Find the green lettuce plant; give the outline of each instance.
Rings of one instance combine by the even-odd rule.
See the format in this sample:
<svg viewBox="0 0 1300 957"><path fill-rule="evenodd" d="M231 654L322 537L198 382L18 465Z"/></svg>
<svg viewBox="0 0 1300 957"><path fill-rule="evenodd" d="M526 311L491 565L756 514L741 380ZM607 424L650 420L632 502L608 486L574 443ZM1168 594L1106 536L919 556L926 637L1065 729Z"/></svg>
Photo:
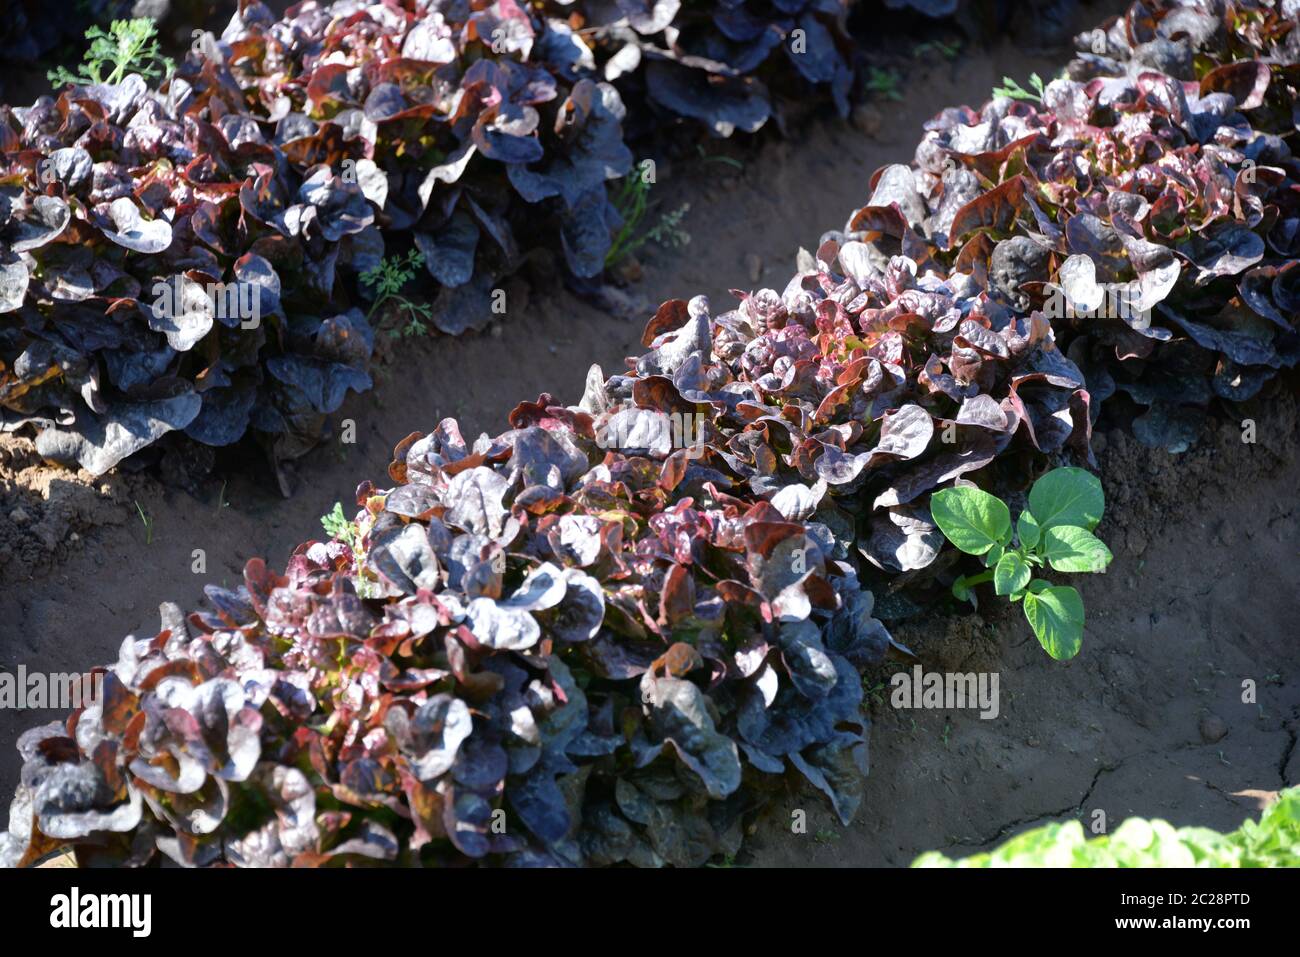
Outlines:
<svg viewBox="0 0 1300 957"><path fill-rule="evenodd" d="M1030 490L1028 506L1012 525L1009 507L996 496L968 484L934 492L930 507L934 521L949 541L965 553L984 557L985 572L958 578L951 588L956 598L974 602L973 586L992 580L996 594L1021 603L1034 634L1050 656L1060 661L1075 657L1081 646L1084 621L1084 605L1077 589L1034 578L1034 571L1048 565L1057 572L1103 572L1113 559L1110 550L1093 532L1104 511L1104 496L1099 479L1081 468L1056 468L1039 478Z"/></svg>
<svg viewBox="0 0 1300 957"><path fill-rule="evenodd" d="M1265 811L1259 821L1247 820L1235 832L1221 833L1202 827L1175 828L1163 820L1127 819L1111 834L1088 839L1080 822L1053 823L1020 834L991 851L953 860L936 851L923 854L911 866L968 868L1015 867L1300 867L1300 787L1281 792L1278 800Z"/></svg>

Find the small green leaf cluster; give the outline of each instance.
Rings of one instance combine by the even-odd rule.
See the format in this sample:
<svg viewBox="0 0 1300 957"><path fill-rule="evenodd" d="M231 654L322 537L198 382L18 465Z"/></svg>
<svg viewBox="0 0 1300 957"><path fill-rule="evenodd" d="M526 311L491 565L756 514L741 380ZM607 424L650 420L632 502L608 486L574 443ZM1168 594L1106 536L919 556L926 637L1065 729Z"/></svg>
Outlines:
<svg viewBox="0 0 1300 957"><path fill-rule="evenodd" d="M320 519L322 527L332 539L336 539L351 547L356 547L356 526L345 514L341 503L336 502L332 510Z"/></svg>
<svg viewBox="0 0 1300 957"><path fill-rule="evenodd" d="M643 230L642 225L650 209L649 197L652 183L638 167L627 175L616 189L611 190L611 199L622 223L614 237L605 259L606 268L611 268L649 242L671 248L680 248L690 242L690 235L682 224L691 204L686 203L671 211L662 213L654 227ZM715 160L726 161L727 157L708 157Z"/></svg>
<svg viewBox="0 0 1300 957"><path fill-rule="evenodd" d="M417 250L411 249L405 257L397 256L383 257L379 264L361 273L360 281L376 297L367 315L368 320L387 302L392 300L406 317L406 323L394 333L406 336L422 335L428 331L427 324L432 316L432 306L426 303L417 303L399 293L415 278L424 259Z"/></svg>
<svg viewBox="0 0 1300 957"><path fill-rule="evenodd" d="M1269 807L1258 822L1247 820L1235 832L1221 833L1202 827L1175 828L1165 821L1128 818L1111 834L1088 839L1079 820L1051 824L1022 833L991 851L953 861L937 851L921 855L911 866L975 868L1007 867L1300 867L1300 786L1283 791L1278 801Z"/></svg>
<svg viewBox="0 0 1300 957"><path fill-rule="evenodd" d="M1002 85L994 88L991 94L995 97L1004 97L1019 100L1030 101L1042 103L1045 89L1045 84L1042 78L1036 73L1031 73L1029 80L1032 90L1025 89L1015 80L1008 76L1003 76Z"/></svg>
<svg viewBox="0 0 1300 957"><path fill-rule="evenodd" d="M422 259L416 250L410 250L405 258L397 256L385 257L375 266L361 274L361 282L372 290L380 301L401 291L404 286L414 278Z"/></svg>
<svg viewBox="0 0 1300 957"><path fill-rule="evenodd" d="M612 200L621 220L622 225L615 236L606 255L605 264L607 268L613 266L629 254L637 244L632 239L647 211L650 183L635 169L624 177L616 189L612 190Z"/></svg>
<svg viewBox="0 0 1300 957"><path fill-rule="evenodd" d="M174 66L173 61L163 55L159 46L155 23L148 17L128 20L113 20L107 32L97 25L89 28L84 36L92 42L75 74L62 66L47 73L48 81L60 85L70 83L80 85L105 83L116 84L133 72L147 79L158 79L170 73Z"/></svg>
<svg viewBox="0 0 1300 957"><path fill-rule="evenodd" d="M961 551L984 558L987 571L977 575L959 577L952 587L955 598L974 601L973 585L992 580L997 594L1022 603L1026 618L1040 643L1055 660L1074 658L1082 645L1084 606L1077 589L1033 578L1034 570L1047 565L1059 572L1103 572L1113 559L1110 550L1093 532L1104 511L1104 495L1099 479L1081 468L1056 468L1039 478L1030 490L1028 506L1012 525L1009 507L995 496L971 485L940 490L931 496L930 511L941 532Z"/></svg>
<svg viewBox="0 0 1300 957"><path fill-rule="evenodd" d="M871 67L868 73L865 86L867 92L888 100L897 101L903 101L903 95L899 88L900 84L900 76L892 70Z"/></svg>

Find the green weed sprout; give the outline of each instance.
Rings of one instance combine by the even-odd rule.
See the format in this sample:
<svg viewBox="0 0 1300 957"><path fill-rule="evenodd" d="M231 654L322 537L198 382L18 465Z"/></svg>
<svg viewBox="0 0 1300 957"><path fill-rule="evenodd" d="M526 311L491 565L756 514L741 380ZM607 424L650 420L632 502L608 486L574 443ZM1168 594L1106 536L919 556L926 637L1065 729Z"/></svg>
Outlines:
<svg viewBox="0 0 1300 957"><path fill-rule="evenodd" d="M116 84L132 73L137 73L146 79L158 79L170 73L174 67L173 61L163 55L158 43L156 26L152 20L146 17L127 20L113 20L107 32L97 25L87 29L85 37L92 42L75 74L62 66L48 72L47 77L52 84Z"/></svg>
<svg viewBox="0 0 1300 957"><path fill-rule="evenodd" d="M357 529L353 522L345 515L341 503L336 502L332 510L320 519L323 529L332 539L336 539L351 547L355 547Z"/></svg>
<svg viewBox="0 0 1300 957"><path fill-rule="evenodd" d="M634 170L624 178L611 199L622 220L622 225L612 242L605 259L605 268L610 268L650 240L667 247L680 247L690 242L690 235L682 226L682 221L691 206L685 204L670 212L663 214L655 226L638 235L639 230L648 210L651 183L642 176L640 170ZM721 160L725 157L710 157Z"/></svg>
<svg viewBox="0 0 1300 957"><path fill-rule="evenodd" d="M955 40L950 42L941 40L931 40L917 44L913 49L913 56L917 58L936 54L950 60L955 59L960 53L960 40Z"/></svg>
<svg viewBox="0 0 1300 957"><path fill-rule="evenodd" d="M957 599L974 601L971 586L992 580L997 594L1022 603L1026 618L1039 642L1053 659L1068 660L1079 652L1083 637L1084 607L1078 591L1070 586L1055 585L1033 577L1034 570L1046 565L1059 572L1103 572L1114 557L1104 543L1092 533L1104 511L1104 497L1100 481L1083 468L1056 468L1039 478L1030 490L1028 507L1019 514L1013 529L1008 506L995 496L969 485L940 490L931 496L930 510L935 522L948 540L965 553L984 557L986 572L958 578L951 590Z"/></svg>
<svg viewBox="0 0 1300 957"><path fill-rule="evenodd" d="M1045 87L1045 83L1037 73L1030 73L1029 82L1033 90L1027 90L1011 77L1003 76L1002 85L993 89L993 97L1005 97L1018 100L1034 101L1042 103Z"/></svg>
<svg viewBox="0 0 1300 957"><path fill-rule="evenodd" d="M143 509L137 500L134 503L145 531L147 546L152 544L154 524L154 518L143 510Z"/></svg>
<svg viewBox="0 0 1300 957"><path fill-rule="evenodd" d="M396 334L407 336L422 335L428 332L427 323L432 317L432 305L412 302L408 297L400 295L401 290L415 277L423 259L417 250L411 249L405 257L384 257L378 265L360 275L360 282L371 290L376 297L367 315L368 321L382 305L392 299L406 316L406 322Z"/></svg>
<svg viewBox="0 0 1300 957"><path fill-rule="evenodd" d="M885 99L896 101L902 101L904 97L899 89L900 79L897 73L891 70L872 67L869 71L865 87L866 91L880 96Z"/></svg>

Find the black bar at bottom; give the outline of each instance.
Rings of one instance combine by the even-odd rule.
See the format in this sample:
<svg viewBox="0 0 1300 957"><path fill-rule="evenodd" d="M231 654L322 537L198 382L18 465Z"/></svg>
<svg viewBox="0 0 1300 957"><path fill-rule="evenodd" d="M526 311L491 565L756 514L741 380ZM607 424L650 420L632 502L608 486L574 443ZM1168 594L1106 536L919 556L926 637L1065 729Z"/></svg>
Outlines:
<svg viewBox="0 0 1300 957"><path fill-rule="evenodd" d="M607 933L610 946L649 926L703 929L713 923L728 948L751 932L761 938L774 919L790 934L811 935L809 943L838 924L869 930L912 925L929 946L948 938L970 944L974 933L997 932L1014 941L1045 921L1072 942L1104 938L1185 939L1195 934L1229 944L1235 936L1258 931L1285 933L1295 929L1296 875L1285 871L1233 870L822 870L578 871L365 869L276 871L86 870L53 868L0 873L0 910L14 939L97 935L107 940L200 941L209 933L233 942L262 931L337 947L352 942L372 944L408 936L414 941L438 939L445 932L487 933L496 947L515 935L526 945L556 933Z"/></svg>

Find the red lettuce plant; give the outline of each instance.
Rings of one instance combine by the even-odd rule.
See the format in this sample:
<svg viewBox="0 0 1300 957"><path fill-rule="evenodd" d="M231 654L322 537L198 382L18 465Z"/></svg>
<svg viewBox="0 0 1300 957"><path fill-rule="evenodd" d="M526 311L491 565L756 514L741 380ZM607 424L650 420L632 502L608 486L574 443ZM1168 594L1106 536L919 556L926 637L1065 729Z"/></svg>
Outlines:
<svg viewBox="0 0 1300 957"><path fill-rule="evenodd" d="M608 379L594 369L578 406L559 406L548 394L514 409L509 432L467 443L452 420L398 444L387 491L361 485L355 526L301 547L282 576L252 561L241 590L207 589L214 610L182 618L170 608L157 638L128 640L106 677L104 702L24 737L25 768L4 854L25 863L66 841L88 862L313 863L369 857L405 863L502 854L508 863L696 863L736 846L740 814L756 800L749 780L797 767L848 820L856 810L867 753L858 670L879 660L891 642L855 572L858 531L878 510L897 535L871 535L882 563L928 564L942 539L923 507L929 489L987 464L1020 435L1029 383L1042 406L1068 408L1081 379L1054 347L1050 325L999 310L968 282L916 277L900 255L879 276L866 272L865 243L823 244L820 259L785 289L742 296L740 308L714 318L703 299L665 302L646 329L648 352ZM669 422L684 413L702 416L699 440L675 449ZM1058 449L1072 430L1038 431L1039 446ZM960 400L943 391L979 384Z"/></svg>
<svg viewBox="0 0 1300 957"><path fill-rule="evenodd" d="M292 457L316 442L326 414L337 408L348 389L367 389L372 333L358 309L340 313L333 306L338 264L370 262L381 247L372 210L358 185L346 183L325 166L293 167L245 116L211 109L217 89L198 97L178 82L164 95L150 91L137 74L119 83L74 87L24 109L0 109L0 396L5 429L35 423L42 455L101 473L170 432L182 432L206 446L227 446L251 428L266 436L277 458Z"/></svg>
<svg viewBox="0 0 1300 957"><path fill-rule="evenodd" d="M633 160L621 125L626 111L613 79L631 94L642 116L667 107L704 120L717 132L758 128L770 112L769 97L756 72L776 54L805 82L828 87L842 108L849 74L844 0L792 1L683 7L676 3L461 3L439 2L297 4L280 20L256 0L244 0L219 42L204 41L157 94L139 79L80 87L6 115L3 228L0 232L0 403L6 428L36 425L44 455L100 473L173 432L206 446L228 446L252 430L279 461L309 449L349 389L365 390L372 332L355 308L339 314L328 304L364 298L355 276L380 261L383 240L406 232L444 293L432 319L444 332L459 333L490 316L483 304L498 277L518 264L522 241L534 243L549 221L574 274L599 274L620 224L605 183L627 173ZM250 323L246 310L212 308L224 296L257 307Z"/></svg>
<svg viewBox="0 0 1300 957"><path fill-rule="evenodd" d="M418 0L383 5L346 1L296 4L278 21L258 0L244 0L218 46L228 73L194 55L180 76L199 87L236 82L245 94L247 111L263 125L275 124L274 140L299 164L351 162L370 197L381 209L384 230L411 230L431 276L449 291L435 322L453 334L485 315L480 306L496 275L513 267L521 250L515 231L526 224L537 242L538 204L550 215L570 270L585 278L601 273L620 218L607 193L606 182L628 174L633 158L624 134L625 104L613 81L634 94L642 128L651 125L646 93L656 107L699 120L721 135L760 128L771 112L767 89L751 74L795 31L800 31L786 51L796 74L829 86L844 110L851 71L846 57L845 0L714 6L707 13L672 2L465 3Z"/></svg>
<svg viewBox="0 0 1300 957"><path fill-rule="evenodd" d="M518 263L517 224L529 204L551 209L569 267L584 277L600 272L619 221L604 184L629 172L633 156L624 142L622 100L596 68L593 48L563 20L515 3L298 4L279 20L262 4L245 0L218 44L204 42L156 93L137 75L118 83L78 86L0 116L0 410L4 428L36 427L42 455L101 474L171 432L211 447L229 446L251 431L269 447L274 462L310 449L349 389L366 390L373 333L358 309L334 309L356 295L355 276L378 263L385 247L380 232L409 232L432 277L448 291L433 319L445 332L458 333L489 314L482 306L496 277ZM668 4L649 15L628 4L617 17L602 11L602 38L628 26L662 35Z"/></svg>
<svg viewBox="0 0 1300 957"><path fill-rule="evenodd" d="M519 254L512 219L520 204L555 199L566 258L576 273L593 275L601 270L614 212L606 197L605 181L628 173L633 159L622 138L623 104L614 88L571 71L568 50L542 36L541 23L511 0L487 4L419 3L370 5L347 1L324 6L310 2L296 5L279 21L257 0L246 0L221 37L228 68L194 57L181 75L201 87L238 82L250 116L275 129L274 138L297 165L327 163L338 169L348 160L382 214L385 230L411 230L432 277L448 289L462 289L481 306L491 286L491 271L510 268ZM443 309L436 320L446 332L463 332L462 310ZM476 257L489 262L474 284Z"/></svg>
<svg viewBox="0 0 1300 957"><path fill-rule="evenodd" d="M592 64L636 103L647 100L650 109L637 109L634 119L645 125L655 113L688 118L705 125L714 135L729 136L736 130L753 132L762 127L774 112L774 94L806 97L811 90L822 96L828 92L840 113L846 115L854 72L853 45L846 24L854 0L722 0L684 4L674 0L617 0L613 2L555 2L545 6L573 12L567 23L581 28L581 41L592 48Z"/></svg>
<svg viewBox="0 0 1300 957"><path fill-rule="evenodd" d="M1293 153L1296 89L1300 79L1300 29L1285 4L1133 5L1125 16L1077 39L1082 52L1063 77L1045 86L1040 104L998 98L981 110L947 110L930 123L916 154L916 190L903 188L900 205L910 228L927 236L931 257L977 277L995 299L1021 312L1041 311L1052 320L1069 353L1085 372L1094 404L1119 389L1150 409L1134 423L1139 439L1174 449L1185 447L1197 430L1201 409L1215 396L1235 401L1251 398L1278 369L1293 367L1300 350L1295 324L1300 308L1300 205L1297 201L1300 165Z"/></svg>

